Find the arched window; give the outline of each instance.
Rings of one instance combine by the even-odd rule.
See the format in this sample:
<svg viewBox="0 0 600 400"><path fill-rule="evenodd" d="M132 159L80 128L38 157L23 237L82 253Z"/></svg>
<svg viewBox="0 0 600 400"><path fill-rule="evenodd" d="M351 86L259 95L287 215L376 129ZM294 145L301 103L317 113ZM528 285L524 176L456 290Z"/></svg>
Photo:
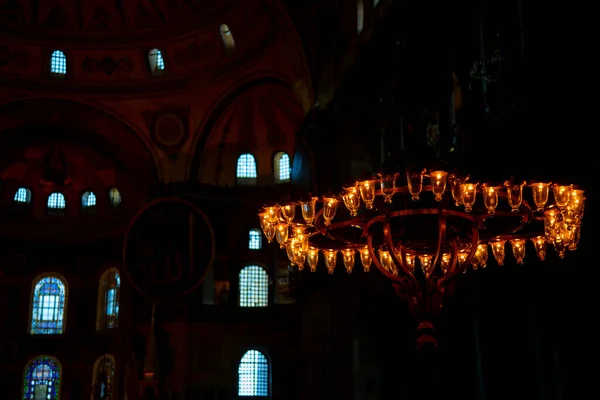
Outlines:
<svg viewBox="0 0 600 400"><path fill-rule="evenodd" d="M153 75L162 75L165 69L165 64L163 56L161 50L155 48L149 51L148 55L148 59L150 71Z"/></svg>
<svg viewBox="0 0 600 400"><path fill-rule="evenodd" d="M31 192L29 189L21 187L15 192L14 201L15 203L28 204L30 203L31 199Z"/></svg>
<svg viewBox="0 0 600 400"><path fill-rule="evenodd" d="M262 247L262 235L260 230L258 229L251 229L249 232L249 247L247 247L251 250L260 250Z"/></svg>
<svg viewBox="0 0 600 400"><path fill-rule="evenodd" d="M255 159L252 154L247 153L239 156L237 162L237 166L236 175L238 184L251 185L256 185L257 179L257 167Z"/></svg>
<svg viewBox="0 0 600 400"><path fill-rule="evenodd" d="M109 200L113 209L120 205L122 200L119 190L115 187L109 189L108 196L109 196Z"/></svg>
<svg viewBox="0 0 600 400"><path fill-rule="evenodd" d="M357 3L357 32L359 35L362 31L364 27L364 7L363 0L358 0Z"/></svg>
<svg viewBox="0 0 600 400"><path fill-rule="evenodd" d="M288 154L284 152L279 152L275 154L273 161L274 163L273 167L274 173L275 183L289 182L291 178L291 165L290 158Z"/></svg>
<svg viewBox="0 0 600 400"><path fill-rule="evenodd" d="M102 274L99 282L98 299L97 322L97 330L114 328L118 326L120 292L120 285L121 281L119 271L115 268L110 268Z"/></svg>
<svg viewBox="0 0 600 400"><path fill-rule="evenodd" d="M226 49L226 50L231 51L235 49L235 43L234 38L230 29L227 24L222 24L220 27L220 32L223 43Z"/></svg>
<svg viewBox="0 0 600 400"><path fill-rule="evenodd" d="M60 363L56 358L47 356L38 356L29 361L25 368L23 387L23 400L57 400L60 398L61 374L61 367Z"/></svg>
<svg viewBox="0 0 600 400"><path fill-rule="evenodd" d="M110 354L104 354L97 359L94 365L92 380L92 389L91 400L100 399L111 400L113 397L113 387L115 371L115 358Z"/></svg>
<svg viewBox="0 0 600 400"><path fill-rule="evenodd" d="M255 265L248 265L241 270L239 276L239 303L240 307L268 307L268 285L269 279L266 271L262 267Z"/></svg>
<svg viewBox="0 0 600 400"><path fill-rule="evenodd" d="M375 7L379 4L380 0L374 0L373 3L373 7Z"/></svg>
<svg viewBox="0 0 600 400"><path fill-rule="evenodd" d="M64 333L67 298L67 288L64 279L56 275L38 277L34 282L31 305L30 328L30 334L35 335L56 335Z"/></svg>
<svg viewBox="0 0 600 400"><path fill-rule="evenodd" d="M82 201L82 207L85 208L94 207L97 205L97 201L96 196L93 192L89 191L83 193L81 201Z"/></svg>
<svg viewBox="0 0 600 400"><path fill-rule="evenodd" d="M238 369L238 396L242 397L270 397L269 384L269 378L270 374L269 367L269 363L265 355L261 352L257 350L248 350L241 359Z"/></svg>
<svg viewBox="0 0 600 400"><path fill-rule="evenodd" d="M65 198L63 194L58 192L53 192L48 198L47 205L49 213L55 215L63 215L66 207L66 202Z"/></svg>
<svg viewBox="0 0 600 400"><path fill-rule="evenodd" d="M63 51L58 50L54 50L51 55L50 64L50 71L52 75L59 76L65 76L67 73L67 60L66 56Z"/></svg>

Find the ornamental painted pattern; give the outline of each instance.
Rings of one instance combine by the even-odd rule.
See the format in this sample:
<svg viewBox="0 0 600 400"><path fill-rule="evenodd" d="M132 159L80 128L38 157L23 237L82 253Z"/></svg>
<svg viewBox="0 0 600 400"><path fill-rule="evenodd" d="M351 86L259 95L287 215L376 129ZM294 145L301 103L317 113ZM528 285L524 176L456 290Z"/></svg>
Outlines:
<svg viewBox="0 0 600 400"><path fill-rule="evenodd" d="M34 335L42 334L53 335L62 334L64 331L64 321L66 302L66 288L64 283L59 277L48 276L40 279L36 284L33 293L31 313L31 322L30 333Z"/></svg>
<svg viewBox="0 0 600 400"><path fill-rule="evenodd" d="M23 400L60 400L61 369L60 364L56 359L45 356L39 356L29 362L25 370L23 394Z"/></svg>

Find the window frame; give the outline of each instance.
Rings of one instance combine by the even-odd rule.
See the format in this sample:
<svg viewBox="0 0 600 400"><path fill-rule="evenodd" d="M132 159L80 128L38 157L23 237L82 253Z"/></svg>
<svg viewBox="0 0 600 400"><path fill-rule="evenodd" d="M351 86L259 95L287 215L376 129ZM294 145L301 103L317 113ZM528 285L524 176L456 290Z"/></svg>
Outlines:
<svg viewBox="0 0 600 400"><path fill-rule="evenodd" d="M258 168L258 164L257 157L253 154L249 152L240 153L236 159L235 170L236 186L258 186L258 175L259 177ZM255 177L238 177L239 164L241 157L248 155L252 157L254 161L255 173Z"/></svg>
<svg viewBox="0 0 600 400"><path fill-rule="evenodd" d="M61 274L54 272L48 272L37 275L33 280L32 285L30 299L29 316L27 328L28 334L31 336L60 336L65 335L67 326L67 316L68 306L69 290L68 281ZM36 285L44 279L47 278L55 278L62 282L64 289L64 301L62 313L62 325L60 333L33 333L34 307Z"/></svg>
<svg viewBox="0 0 600 400"><path fill-rule="evenodd" d="M165 55L164 51L157 47L151 49L146 52L147 63L150 74L155 77L158 76L162 76L166 74L167 66ZM161 69L158 68L159 64L158 60L159 56L162 60L163 68ZM151 54L155 51L157 51L156 60L152 61L153 54Z"/></svg>
<svg viewBox="0 0 600 400"><path fill-rule="evenodd" d="M270 276L268 270L265 265L260 263L250 262L243 265L238 274L238 307L246 309L260 309L269 308L271 305L271 301ZM263 299L260 297L262 289L260 288L253 289L259 293L259 294L255 296L259 301L266 300L264 305L242 305L242 277L245 270L250 267L255 267L259 268L264 272L265 282L265 299ZM246 301L247 304L252 296L248 296L248 292L245 292ZM253 302L256 304L257 301Z"/></svg>
<svg viewBox="0 0 600 400"><path fill-rule="evenodd" d="M263 346L253 346L244 350L241 354L238 359L238 364L236 372L237 377L236 392L236 398L242 399L245 398L249 398L270 399L272 396L272 373L273 369L272 362L271 358L269 354ZM240 369L243 360L246 355L252 351L257 352L263 356L266 361L267 367L267 396L262 396L258 395L254 396L250 395L239 395L240 387Z"/></svg>
<svg viewBox="0 0 600 400"><path fill-rule="evenodd" d="M117 267L111 267L104 270L98 281L98 295L97 302L96 325L96 331L115 329L119 327L120 317L121 314L120 309L120 300L122 284L122 275ZM108 321L107 309L108 301L108 293L110 289L110 274L112 273L116 274L116 298L115 302L118 308L115 319L115 325L108 327Z"/></svg>
<svg viewBox="0 0 600 400"><path fill-rule="evenodd" d="M17 189L14 193L13 198L13 202L16 206L23 207L30 206L32 203L33 198L33 194L31 190L27 187L23 186L21 186L17 188ZM16 196L17 198L17 193L23 188L26 192L26 202L20 202L15 200Z"/></svg>
<svg viewBox="0 0 600 400"><path fill-rule="evenodd" d="M292 174L292 169L293 165L292 158L287 152L282 150L277 152L273 156L273 178L275 184L283 184L291 182ZM288 156L289 162L289 179L283 180L280 178L281 174L281 160L285 154Z"/></svg>
<svg viewBox="0 0 600 400"><path fill-rule="evenodd" d="M236 47L236 43L231 29L228 24L221 24L219 27L220 34L222 43L225 49L228 53L235 51Z"/></svg>
<svg viewBox="0 0 600 400"><path fill-rule="evenodd" d="M28 360L24 367L22 379L21 383L22 387L22 398L26 398L25 390L29 391L30 387L30 383L28 379L28 371L32 363L39 359L46 359L52 362L57 366L58 372L58 376L55 383L54 378L52 379L53 383L56 388L56 396L49 400L56 400L60 399L61 395L61 389L63 378L63 369L62 365L59 360L55 357L45 354L35 356Z"/></svg>
<svg viewBox="0 0 600 400"><path fill-rule="evenodd" d="M48 59L49 63L47 69L49 77L56 79L66 79L69 73L70 68L69 67L69 58L64 50L57 48L53 48L50 52ZM65 67L66 73L54 72L52 69L52 65L54 58L55 52L59 52L64 57Z"/></svg>

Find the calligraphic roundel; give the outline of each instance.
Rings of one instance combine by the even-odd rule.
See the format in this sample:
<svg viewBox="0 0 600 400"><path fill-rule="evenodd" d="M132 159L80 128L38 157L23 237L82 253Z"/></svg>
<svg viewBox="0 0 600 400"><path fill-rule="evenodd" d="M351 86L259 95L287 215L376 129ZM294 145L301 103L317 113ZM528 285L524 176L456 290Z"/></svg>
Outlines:
<svg viewBox="0 0 600 400"><path fill-rule="evenodd" d="M145 206L133 219L126 234L123 251L123 256L126 274L135 289L157 301L177 299L198 287L203 281L215 258L215 244L214 233L209 221L203 212L191 202L178 198L162 198L153 201Z"/></svg>

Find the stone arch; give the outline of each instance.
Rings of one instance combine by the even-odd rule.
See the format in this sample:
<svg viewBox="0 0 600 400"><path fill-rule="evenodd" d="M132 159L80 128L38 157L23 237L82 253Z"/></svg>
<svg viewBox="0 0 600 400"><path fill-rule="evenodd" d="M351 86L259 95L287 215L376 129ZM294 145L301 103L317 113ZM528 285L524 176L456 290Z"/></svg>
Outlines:
<svg viewBox="0 0 600 400"><path fill-rule="evenodd" d="M220 133L224 119L235 119L231 114L239 111L243 115L248 114L250 109L256 111L248 116L252 117L265 118L265 113L259 113L258 111L268 109L270 100L268 96L261 96L259 92L271 90L279 93L288 104L279 114L288 113L283 118L290 120L292 128L286 129L290 132L284 132L287 138L292 138L286 143L271 143L267 146L280 147L287 150L289 154L293 154L295 134L300 127L305 115L305 112L291 85L279 77L271 76L266 76L250 80L237 86L219 101L212 110L210 114L198 131L195 136L196 143L194 148L194 152L189 171L189 181L197 180L207 160L206 154L210 153L209 145L216 140L213 136ZM257 134L261 137L254 141L274 142L274 139L267 128ZM242 143L238 149L230 151L237 154L244 147ZM262 163L257 159L258 164L271 165L270 159L267 163ZM274 148L268 151L270 156ZM229 141L236 141L230 137ZM277 117L274 113L273 118Z"/></svg>
<svg viewBox="0 0 600 400"><path fill-rule="evenodd" d="M114 115L94 106L74 101L59 99L36 99L15 101L0 105L0 141L8 142L12 144L29 139L28 135L23 135L23 131L33 131L32 135L39 135L44 131L48 131L58 139L68 140L92 146L96 149L110 156L129 172L150 182L158 181L159 173L153 152L148 145L130 124Z"/></svg>

